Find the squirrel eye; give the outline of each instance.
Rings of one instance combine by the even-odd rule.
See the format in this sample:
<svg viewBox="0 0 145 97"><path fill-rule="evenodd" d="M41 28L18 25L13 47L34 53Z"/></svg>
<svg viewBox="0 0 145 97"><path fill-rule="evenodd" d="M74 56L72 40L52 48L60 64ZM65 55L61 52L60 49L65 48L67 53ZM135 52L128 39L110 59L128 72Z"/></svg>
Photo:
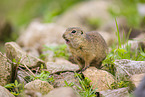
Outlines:
<svg viewBox="0 0 145 97"><path fill-rule="evenodd" d="M76 33L76 31L74 30L70 33Z"/></svg>

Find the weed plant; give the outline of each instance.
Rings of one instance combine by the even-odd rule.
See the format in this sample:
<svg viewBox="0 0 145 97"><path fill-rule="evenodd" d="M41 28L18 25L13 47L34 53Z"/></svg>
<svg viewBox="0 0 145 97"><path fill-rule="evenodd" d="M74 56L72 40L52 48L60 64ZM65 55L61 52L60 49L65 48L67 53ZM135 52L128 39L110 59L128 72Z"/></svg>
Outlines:
<svg viewBox="0 0 145 97"><path fill-rule="evenodd" d="M35 76L30 76L30 79L33 80L40 79L38 80L46 81L50 83L54 82L54 80L53 76L50 75L50 72L46 71L44 71L42 70L40 74L36 74Z"/></svg>
<svg viewBox="0 0 145 97"><path fill-rule="evenodd" d="M19 84L16 79L14 83L10 83L4 86L4 87L10 91L12 95L13 94L14 96L18 96L24 89L24 84Z"/></svg>
<svg viewBox="0 0 145 97"><path fill-rule="evenodd" d="M44 81L48 82L49 83L53 83L54 81L54 77L50 75L50 72L48 71L44 71L43 69L43 65L41 65L41 70L40 74L31 75L30 78L31 81L38 79Z"/></svg>
<svg viewBox="0 0 145 97"><path fill-rule="evenodd" d="M90 86L90 84L91 80L88 78L87 77L83 78L81 74L75 73L75 78L76 76L79 80L79 82L81 86L81 88L73 83L68 84L67 81L63 81L65 82L65 88L67 86L71 87L75 85L78 89L79 90L81 91L77 92L79 91L75 91L80 95L82 96L80 97L96 97L96 93L95 95L97 87L96 89L93 89L93 85Z"/></svg>
<svg viewBox="0 0 145 97"><path fill-rule="evenodd" d="M111 74L115 76L115 70L114 61L118 59L126 59L138 61L145 61L145 51L142 50L142 49L134 51L131 51L131 45L127 44L127 45L124 49L121 45L125 43L125 40L122 40L121 42L121 40L118 27L117 20L115 19L117 31L116 34L118 38L118 47L111 50L111 51L107 56L105 60L103 62L105 69L106 70L111 73ZM113 89L121 88L126 87L128 87L131 83L129 81L125 81L121 80L123 81L119 81L112 83L114 84L111 84L110 88ZM128 39L129 35L127 35L127 41L128 43ZM123 39L125 39L124 37ZM130 32L129 33L130 35Z"/></svg>

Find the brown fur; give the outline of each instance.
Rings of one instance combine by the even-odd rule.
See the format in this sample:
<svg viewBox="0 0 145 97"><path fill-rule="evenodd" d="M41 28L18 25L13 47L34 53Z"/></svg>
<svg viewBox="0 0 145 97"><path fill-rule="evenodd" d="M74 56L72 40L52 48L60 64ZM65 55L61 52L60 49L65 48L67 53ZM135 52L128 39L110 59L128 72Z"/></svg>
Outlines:
<svg viewBox="0 0 145 97"><path fill-rule="evenodd" d="M76 60L80 67L80 68L85 70L87 67L92 66L97 66L95 67L99 68L101 67L101 63L106 57L106 55L108 51L107 45L105 41L101 35L95 31L91 32L89 32L85 33L82 29L77 27L72 27L74 28L68 28L64 34L63 33L63 38L65 39L68 45L69 49L69 50L72 54ZM74 33L72 32L73 30L74 32Z"/></svg>

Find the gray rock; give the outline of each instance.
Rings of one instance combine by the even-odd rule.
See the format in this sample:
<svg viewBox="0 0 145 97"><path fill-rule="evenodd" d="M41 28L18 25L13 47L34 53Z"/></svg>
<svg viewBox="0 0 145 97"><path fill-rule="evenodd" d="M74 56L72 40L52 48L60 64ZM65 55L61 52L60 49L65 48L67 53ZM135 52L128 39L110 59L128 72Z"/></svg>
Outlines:
<svg viewBox="0 0 145 97"><path fill-rule="evenodd" d="M104 31L106 31L112 35L115 35L115 39L117 37L114 32L118 29L116 29L116 24L115 19L111 19L111 20L107 22L99 28L99 30ZM117 21L118 27L120 34L121 38L122 36L122 32L124 31L121 31L125 29L123 28L127 26L127 21L124 17L120 17L116 19ZM115 6L114 8L118 7L119 6ZM113 36L112 38L114 38ZM125 34L126 34L126 33L125 32Z"/></svg>
<svg viewBox="0 0 145 97"><path fill-rule="evenodd" d="M129 95L128 88L120 88L118 89L110 90L102 91L98 92L100 93L100 97L129 97Z"/></svg>
<svg viewBox="0 0 145 97"><path fill-rule="evenodd" d="M7 89L1 86L0 87L0 97L16 97L14 95L10 93Z"/></svg>
<svg viewBox="0 0 145 97"><path fill-rule="evenodd" d="M115 41L117 38L118 37L114 34L116 33L111 33L104 31L98 31L103 37L105 40L108 46L112 45Z"/></svg>
<svg viewBox="0 0 145 97"><path fill-rule="evenodd" d="M39 92L33 91L35 90L26 89L17 96L19 97L42 97L42 94Z"/></svg>
<svg viewBox="0 0 145 97"><path fill-rule="evenodd" d="M13 65L9 62L9 59L0 52L0 84L1 86L5 86L6 84L11 82L12 76L12 69Z"/></svg>
<svg viewBox="0 0 145 97"><path fill-rule="evenodd" d="M28 81L29 83L28 79L24 78L27 76L30 76L32 74L28 71L24 70L25 71L19 70L18 69L17 76L17 81L21 84L25 84L23 85L27 84Z"/></svg>
<svg viewBox="0 0 145 97"><path fill-rule="evenodd" d="M43 48L44 45L48 45L51 46L49 45L60 44L65 43L65 42L62 38L62 34L63 34L66 28L63 27L53 23L48 23L50 24L46 23L44 24L37 22L32 22L28 27L20 36L17 40L17 42L20 46L27 47L32 47L36 49L39 49L40 51L41 52Z"/></svg>
<svg viewBox="0 0 145 97"><path fill-rule="evenodd" d="M44 95L48 93L50 91L54 89L53 86L48 83L49 82L39 80L35 80L33 81L32 81L26 84L24 87L26 90L33 90L33 91L42 93L42 95Z"/></svg>
<svg viewBox="0 0 145 97"><path fill-rule="evenodd" d="M42 58L44 58L44 60L46 63L49 62L54 62L55 60L54 56L54 52L49 50L45 51L42 51L42 55L41 53Z"/></svg>
<svg viewBox="0 0 145 97"><path fill-rule="evenodd" d="M131 76L131 75L145 73L145 61L133 61L125 59L121 59L123 60L115 60L114 64L115 63L116 72L116 76L117 76L119 80L122 80L123 77L124 80L128 80Z"/></svg>
<svg viewBox="0 0 145 97"><path fill-rule="evenodd" d="M141 81L137 88L135 89L134 93L135 97L145 97L145 76Z"/></svg>
<svg viewBox="0 0 145 97"><path fill-rule="evenodd" d="M145 74L145 73L141 73L143 74L138 74L132 75L130 79L131 79L132 83L136 86L134 87L138 87L142 79L144 78Z"/></svg>
<svg viewBox="0 0 145 97"><path fill-rule="evenodd" d="M19 45L14 42L7 42L5 45L6 51L6 55L9 59L13 60L14 59L17 61L15 62L20 62L20 60L22 60L21 63L27 65L29 67L33 67L42 66L40 65L45 63L44 62L38 58L33 56L29 55L21 49Z"/></svg>
<svg viewBox="0 0 145 97"><path fill-rule="evenodd" d="M91 68L88 68L83 72L84 76L90 79L91 80L90 85L93 85L93 89L96 89L97 92L109 89L110 87L109 86L115 81L113 77L113 75L106 71L102 70L100 70L94 67L89 67Z"/></svg>
<svg viewBox="0 0 145 97"><path fill-rule="evenodd" d="M22 48L26 53L27 51L27 54L37 57L39 57L39 53L38 50L37 50L33 48L24 47Z"/></svg>
<svg viewBox="0 0 145 97"><path fill-rule="evenodd" d="M91 25L88 24L90 23L88 23L90 19L95 20L95 19L100 21L102 25L104 24L111 19L112 19L112 18L108 11L108 7L113 4L110 3L112 2L101 0L88 0L90 1L81 2L78 4L73 6L73 7L63 14L57 19L56 18L56 23L60 25L62 25L66 27L76 27L76 26L80 27L86 31L91 31L92 29Z"/></svg>
<svg viewBox="0 0 145 97"><path fill-rule="evenodd" d="M137 7L138 9L138 11L141 16L145 16L145 4L143 3L138 3Z"/></svg>
<svg viewBox="0 0 145 97"><path fill-rule="evenodd" d="M141 34L134 38L134 40L143 41L145 41L145 33L143 31Z"/></svg>
<svg viewBox="0 0 145 97"><path fill-rule="evenodd" d="M59 87L61 88L57 88L49 92L47 95L43 96L44 97L81 97L77 94L76 94L74 90L70 87Z"/></svg>
<svg viewBox="0 0 145 97"><path fill-rule="evenodd" d="M73 64L70 62L64 59L56 59L56 62L47 62L46 64L47 70L51 73L53 73L63 71L76 71L80 69L78 65L74 64Z"/></svg>
<svg viewBox="0 0 145 97"><path fill-rule="evenodd" d="M136 41L138 40L129 40L126 44L122 45L122 48L126 48L127 46L131 46L131 51L134 52L137 50L140 50L140 46L143 51L145 48L145 41L144 40L140 41L142 40L138 41L140 40ZM141 38L140 37L140 39L141 39Z"/></svg>
<svg viewBox="0 0 145 97"><path fill-rule="evenodd" d="M75 74L72 72L66 72L64 73L60 73L60 75L55 74L53 75L55 80L53 83L53 86L56 87L62 87L66 86L65 81L69 84L73 83L74 84L73 87L76 91L77 90L79 89L74 85L77 85L80 89L81 87L79 81L79 80L76 76L75 78Z"/></svg>

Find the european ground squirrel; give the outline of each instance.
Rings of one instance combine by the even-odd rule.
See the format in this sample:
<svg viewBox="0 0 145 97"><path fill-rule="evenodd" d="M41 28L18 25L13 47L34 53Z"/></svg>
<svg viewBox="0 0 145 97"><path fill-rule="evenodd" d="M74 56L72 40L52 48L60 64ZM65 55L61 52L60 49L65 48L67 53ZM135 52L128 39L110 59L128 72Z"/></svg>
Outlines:
<svg viewBox="0 0 145 97"><path fill-rule="evenodd" d="M105 41L101 35L95 31L85 33L81 28L77 27L71 27L73 28L68 28L63 35L64 40L65 39L67 46L68 44L69 50L72 54L78 64L82 70L84 70L90 66L94 66L98 68L102 67L101 66L101 62L106 58L106 55L108 51L107 45Z"/></svg>

